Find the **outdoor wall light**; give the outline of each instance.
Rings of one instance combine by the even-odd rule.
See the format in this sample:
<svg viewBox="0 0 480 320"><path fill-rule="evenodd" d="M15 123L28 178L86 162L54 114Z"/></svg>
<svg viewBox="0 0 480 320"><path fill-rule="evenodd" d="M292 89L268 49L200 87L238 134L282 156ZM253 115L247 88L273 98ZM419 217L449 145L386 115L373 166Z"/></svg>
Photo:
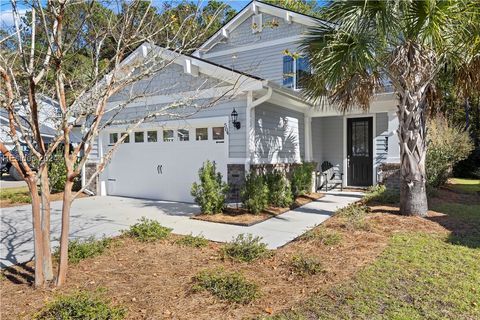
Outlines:
<svg viewBox="0 0 480 320"><path fill-rule="evenodd" d="M237 122L238 116L238 112L234 109L236 108L234 108L231 114L232 123L233 125L237 130L241 128L241 124L238 120Z"/></svg>

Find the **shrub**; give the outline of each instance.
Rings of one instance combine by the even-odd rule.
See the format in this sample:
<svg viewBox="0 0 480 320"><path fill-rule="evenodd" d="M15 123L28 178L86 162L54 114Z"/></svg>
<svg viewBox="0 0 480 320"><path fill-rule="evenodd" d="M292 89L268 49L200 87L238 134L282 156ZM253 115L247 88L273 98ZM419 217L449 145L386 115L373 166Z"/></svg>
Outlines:
<svg viewBox="0 0 480 320"><path fill-rule="evenodd" d="M321 272L324 270L322 264L316 258L301 256L303 255L297 255L292 258L291 265L294 272L300 275L313 275Z"/></svg>
<svg viewBox="0 0 480 320"><path fill-rule="evenodd" d="M376 202L386 204L395 204L399 202L399 192L395 192L387 189L384 185L375 185L370 187L369 187L366 193L363 198L365 202Z"/></svg>
<svg viewBox="0 0 480 320"><path fill-rule="evenodd" d="M52 160L48 164L48 172L49 184L52 192L62 192L64 189L67 176L67 171L65 161L63 155L63 148L61 148L52 156ZM75 190L79 190L81 186L81 180L79 176L74 179L74 185L72 189ZM75 164L75 168L77 166L80 160Z"/></svg>
<svg viewBox="0 0 480 320"><path fill-rule="evenodd" d="M312 162L306 162L294 167L291 178L291 185L292 191L295 197L309 193L310 193L312 186L313 181L312 176L312 172L316 169L316 164Z"/></svg>
<svg viewBox="0 0 480 320"><path fill-rule="evenodd" d="M347 229L353 229L364 230L366 231L370 229L370 226L366 219L366 215L368 214L369 207L355 203L352 203L346 207L339 209L336 213L336 215L340 216L344 221Z"/></svg>
<svg viewBox="0 0 480 320"><path fill-rule="evenodd" d="M201 235L197 236L189 235L187 235L177 240L176 243L183 246L198 248L204 247L208 245L209 241L202 236Z"/></svg>
<svg viewBox="0 0 480 320"><path fill-rule="evenodd" d="M278 207L289 207L293 202L293 197L288 179L286 178L284 174L278 171L275 171L266 175L266 180L268 188L269 193L269 197L268 201L270 205Z"/></svg>
<svg viewBox="0 0 480 320"><path fill-rule="evenodd" d="M253 172L248 174L241 192L242 204L250 213L257 214L267 208L268 204L268 188L263 175L255 174L257 173Z"/></svg>
<svg viewBox="0 0 480 320"><path fill-rule="evenodd" d="M207 160L199 170L199 176L200 184L194 182L191 189L191 194L194 198L196 203L201 207L202 213L209 214L221 213L225 205L226 198L228 191L228 185L224 182L222 182L222 177L221 173L217 172L214 164Z"/></svg>
<svg viewBox="0 0 480 320"><path fill-rule="evenodd" d="M130 227L128 231L124 231L124 234L135 238L143 242L150 242L166 238L170 233L172 229L162 226L158 221L152 220L142 217L139 222Z"/></svg>
<svg viewBox="0 0 480 320"><path fill-rule="evenodd" d="M97 241L93 236L83 241L77 240L73 240L69 241L68 248L68 256L69 262L74 264L79 262L85 259L101 255L110 245L113 239L109 238L104 238ZM53 255L58 259L60 254L59 248L57 248Z"/></svg>
<svg viewBox="0 0 480 320"><path fill-rule="evenodd" d="M322 228L316 228L308 231L304 234L301 237L302 240L319 242L320 243L324 245L330 246L337 245L342 239L342 235L338 232L334 230L329 230L325 228L321 227Z"/></svg>
<svg viewBox="0 0 480 320"><path fill-rule="evenodd" d="M467 158L473 149L473 145L467 133L459 126L450 126L445 118L438 117L429 122L428 141L428 146L426 158L426 163L427 185L431 187L438 187L444 185L451 175L453 166L458 162Z"/></svg>
<svg viewBox="0 0 480 320"><path fill-rule="evenodd" d="M197 291L206 290L221 299L236 303L245 304L249 303L256 299L260 295L259 292L258 286L254 283L249 282L241 273L237 272L228 273L221 268L211 270L206 270L202 271L193 278L194 282L193 291Z"/></svg>
<svg viewBox="0 0 480 320"><path fill-rule="evenodd" d="M222 249L222 253L225 258L227 256L233 259L238 261L249 262L257 259L262 258L268 255L269 251L266 244L261 242L262 237L254 237L250 234L246 235L244 234L240 234L234 239L229 243L226 244Z"/></svg>
<svg viewBox="0 0 480 320"><path fill-rule="evenodd" d="M34 319L48 320L71 319L84 319L107 320L120 320L125 318L126 312L125 308L111 306L109 302L102 298L102 297L98 292L94 293L81 291L73 294L61 296L49 303L34 316Z"/></svg>

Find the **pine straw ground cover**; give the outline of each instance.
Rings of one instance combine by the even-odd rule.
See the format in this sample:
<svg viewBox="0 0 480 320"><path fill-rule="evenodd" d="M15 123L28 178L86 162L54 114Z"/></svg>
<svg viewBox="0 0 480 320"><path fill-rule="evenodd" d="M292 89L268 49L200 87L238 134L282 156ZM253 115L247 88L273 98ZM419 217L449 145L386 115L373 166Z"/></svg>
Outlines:
<svg viewBox="0 0 480 320"><path fill-rule="evenodd" d="M268 317L273 313L289 319L316 318L326 315L330 318L373 318L386 318L388 314L382 314L396 298L395 285L413 284L409 282L388 283L383 268L395 266L397 242L405 241L405 234L414 234L443 239L452 235L453 230L466 231L475 219L475 210L463 220L456 221L454 217L431 211L428 219L397 216L397 207L383 206L373 206L366 219L370 227L366 229L346 229L345 220L338 216L330 219L319 227L321 236L304 237L275 251L273 255L248 263L221 258L221 244L210 242L207 247L195 248L176 244L180 236L170 235L165 239L150 243L140 242L127 237L121 237L114 240L114 244L100 256L82 261L70 267L68 281L64 288L58 289L33 290L24 278L31 277L31 265L21 266L5 271L0 281L2 298L1 319L28 319L46 303L58 295L84 290L93 292L102 288L114 304L126 308L127 319L243 319ZM259 295L253 302L245 304L226 302L215 297L207 290L193 290L195 277L205 270L214 270L218 268L230 273L239 272L249 281L258 285ZM433 268L431 273L425 275L424 282L413 287L419 296L428 296L428 290L451 287L449 293L460 300L469 300L480 294L478 286L465 293L455 291L455 282L441 281L441 287L436 287L436 277L442 277L441 271ZM318 272L308 272L300 274L295 269L295 257L299 256L319 263ZM469 261L461 259L465 252L460 255L447 256L444 262L453 257L454 270L462 270ZM361 278L372 279L375 291L367 291L369 299L361 299L362 290L368 290ZM414 274L416 265L410 265L414 258L406 252L403 266ZM324 232L338 234L341 241L325 242ZM469 304L461 306L466 315L473 314L475 306ZM450 300L441 306L448 312L457 311ZM474 251L479 249L480 243L473 239L469 243ZM428 242L423 241L420 253L429 249ZM436 250L444 246L437 243L432 248ZM448 247L444 253L458 252ZM409 299L410 305L422 302ZM433 201L440 207L445 203ZM359 304L351 303L357 301L349 298L358 298ZM398 277L409 276L400 272ZM439 305L432 304L431 309ZM378 299L370 303L372 298Z"/></svg>

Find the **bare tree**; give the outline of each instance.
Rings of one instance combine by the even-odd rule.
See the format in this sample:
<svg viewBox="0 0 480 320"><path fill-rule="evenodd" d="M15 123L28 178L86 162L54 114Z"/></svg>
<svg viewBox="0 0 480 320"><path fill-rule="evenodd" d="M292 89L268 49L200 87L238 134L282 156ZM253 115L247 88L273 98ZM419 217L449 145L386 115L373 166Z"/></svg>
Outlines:
<svg viewBox="0 0 480 320"><path fill-rule="evenodd" d="M0 60L0 73L2 80L0 90L1 104L9 113L9 133L20 155L15 159L0 141L0 151L10 157L12 164L27 183L32 199L32 213L35 247L35 286L42 286L53 279L50 238L50 209L49 162L53 155L61 151L66 167L66 178L63 196L59 262L56 286L62 285L66 280L68 265L68 243L70 211L73 200L94 180L105 167L118 147L126 138L129 133L145 121L167 116L171 118L185 118L212 106L222 99L232 98L247 77L241 76L228 83L229 87L211 100L200 99L202 88L213 88L205 81L190 95L160 106L132 120L118 120L118 114L131 103L145 100L148 96L159 94L164 88L160 88L156 91L140 90L135 84L165 71L186 53L191 52L200 39L205 37L215 19L211 19L201 31L196 27L194 34L191 30L200 13L200 9L180 21L173 15L160 26L156 21L157 9L145 1L121 1L116 4L116 13L95 1L51 0L44 5L40 0L32 1L28 20L19 16L16 0L11 0L15 25L13 33L0 40L0 44L10 43L2 48ZM80 191L72 191L74 180L78 178L101 131L110 125L127 125L127 130L102 158L94 173ZM46 144L40 132L38 97L40 93L55 97L59 104L60 114L57 120L56 136ZM81 61L71 63L80 51L91 61L89 68L83 69L80 75L70 70L81 67ZM21 142L26 143L38 164L35 171L21 148ZM81 137L77 143L72 142L72 129L81 126ZM23 103L27 116L21 119L15 103ZM116 104L108 103L113 95L122 95L122 101ZM160 34L163 47L155 45L154 41L159 41ZM169 86L176 87L173 79ZM214 15L221 12L221 7ZM29 97L24 104L24 97Z"/></svg>

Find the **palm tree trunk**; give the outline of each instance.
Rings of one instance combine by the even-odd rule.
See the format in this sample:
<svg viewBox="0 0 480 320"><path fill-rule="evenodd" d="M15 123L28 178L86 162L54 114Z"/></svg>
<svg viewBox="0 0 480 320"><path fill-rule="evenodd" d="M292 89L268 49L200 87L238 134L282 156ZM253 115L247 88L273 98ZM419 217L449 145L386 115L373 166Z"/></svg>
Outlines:
<svg viewBox="0 0 480 320"><path fill-rule="evenodd" d="M407 92L401 97L397 112L399 120L399 126L398 133L400 148L400 161L401 165L400 172L400 212L404 215L409 215L426 216L428 209L426 190L426 172L425 168L426 152L426 140L425 107L422 97L422 93L418 92L413 94Z"/></svg>

